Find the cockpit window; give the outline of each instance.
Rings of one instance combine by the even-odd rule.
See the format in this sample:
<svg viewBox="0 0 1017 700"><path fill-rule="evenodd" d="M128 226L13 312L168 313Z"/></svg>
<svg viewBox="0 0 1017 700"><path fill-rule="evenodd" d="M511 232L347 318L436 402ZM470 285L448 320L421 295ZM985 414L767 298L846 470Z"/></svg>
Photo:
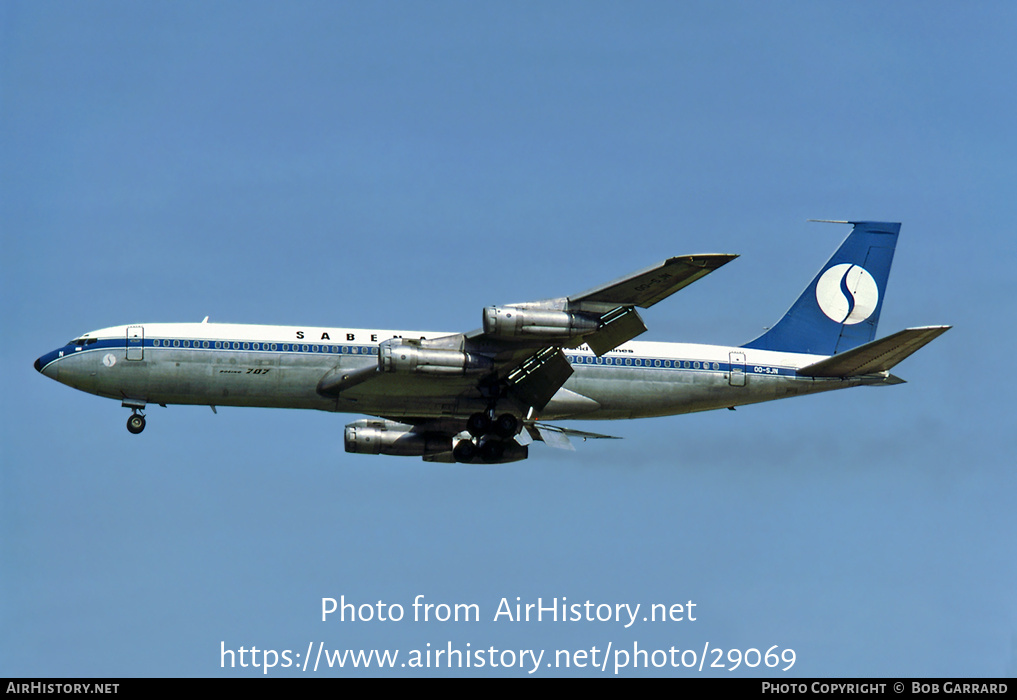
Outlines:
<svg viewBox="0 0 1017 700"><path fill-rule="evenodd" d="M72 340L67 343L69 345L87 345L92 344L97 342L98 338L87 338L83 337L81 338L77 338Z"/></svg>

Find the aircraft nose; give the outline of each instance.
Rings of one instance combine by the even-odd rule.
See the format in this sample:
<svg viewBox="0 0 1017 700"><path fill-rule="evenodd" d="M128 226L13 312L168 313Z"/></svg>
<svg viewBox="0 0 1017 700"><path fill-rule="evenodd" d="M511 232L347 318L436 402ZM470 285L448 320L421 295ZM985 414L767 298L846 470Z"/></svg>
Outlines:
<svg viewBox="0 0 1017 700"><path fill-rule="evenodd" d="M60 356L60 351L58 350L40 356L34 363L35 369L41 373L45 374L45 370L47 366Z"/></svg>

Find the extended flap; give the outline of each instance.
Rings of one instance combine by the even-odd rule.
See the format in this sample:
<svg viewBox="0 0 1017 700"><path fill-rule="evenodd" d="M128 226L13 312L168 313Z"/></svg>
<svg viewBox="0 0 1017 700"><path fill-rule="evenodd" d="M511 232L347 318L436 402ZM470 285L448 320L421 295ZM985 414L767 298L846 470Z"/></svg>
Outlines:
<svg viewBox="0 0 1017 700"><path fill-rule="evenodd" d="M543 409L559 389L573 373L573 369L561 349L555 346L542 349L526 360L508 375L509 392L526 406L530 406L539 410Z"/></svg>
<svg viewBox="0 0 1017 700"><path fill-rule="evenodd" d="M603 326L595 333L585 337L585 341L597 356L601 356L646 331L647 328L636 310L631 307L624 307L610 312L603 317Z"/></svg>

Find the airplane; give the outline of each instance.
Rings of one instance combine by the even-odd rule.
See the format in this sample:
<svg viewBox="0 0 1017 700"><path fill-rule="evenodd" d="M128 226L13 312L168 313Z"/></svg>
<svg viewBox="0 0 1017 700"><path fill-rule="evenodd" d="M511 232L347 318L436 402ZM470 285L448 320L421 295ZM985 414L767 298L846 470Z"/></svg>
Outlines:
<svg viewBox="0 0 1017 700"><path fill-rule="evenodd" d="M86 333L34 361L41 374L82 391L117 400L132 411L126 426L135 435L145 430L147 405L247 406L313 409L371 416L345 426L346 452L423 457L423 461L498 464L527 459L529 445L537 441L562 449L574 449L569 438L609 438L613 436L556 426L545 421L631 419L712 410L863 385L892 385L904 382L888 371L951 326L912 327L877 340L875 334L900 227L900 223L838 221L853 229L779 323L740 347L632 340L647 330L637 308L648 308L731 261L736 254L680 255L573 296L483 308L481 328L463 333L208 323L163 323L116 326Z"/></svg>

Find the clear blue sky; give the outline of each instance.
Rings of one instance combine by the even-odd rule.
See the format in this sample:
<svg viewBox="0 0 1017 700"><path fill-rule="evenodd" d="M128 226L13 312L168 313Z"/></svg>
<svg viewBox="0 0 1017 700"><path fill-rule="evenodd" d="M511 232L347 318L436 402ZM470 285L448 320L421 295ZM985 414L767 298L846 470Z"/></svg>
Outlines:
<svg viewBox="0 0 1017 700"><path fill-rule="evenodd" d="M332 648L545 648L794 648L798 662L785 676L995 676L1017 672L1017 532L1014 418L1008 352L1014 346L1017 152L1017 10L1012 2L479 3L11 2L0 5L0 271L4 298L0 499L0 676L248 675L220 668L220 646L305 651L311 641ZM647 339L729 344L745 343L784 312L848 229L804 222L810 217L904 222L879 334L915 325L954 324L954 329L897 368L907 385L853 390L698 415L577 427L625 436L567 453L536 446L527 462L488 468L344 454L341 431L355 416L268 409L152 407L144 435L130 436L121 406L44 379L31 368L35 358L85 330L136 322L199 321L458 330L479 327L482 306L575 293L674 254L736 252L743 257L646 313ZM611 603L697 603L695 623L493 623L499 599ZM359 601L477 603L483 620L469 624L320 622L322 596ZM492 673L430 669L413 676Z"/></svg>

